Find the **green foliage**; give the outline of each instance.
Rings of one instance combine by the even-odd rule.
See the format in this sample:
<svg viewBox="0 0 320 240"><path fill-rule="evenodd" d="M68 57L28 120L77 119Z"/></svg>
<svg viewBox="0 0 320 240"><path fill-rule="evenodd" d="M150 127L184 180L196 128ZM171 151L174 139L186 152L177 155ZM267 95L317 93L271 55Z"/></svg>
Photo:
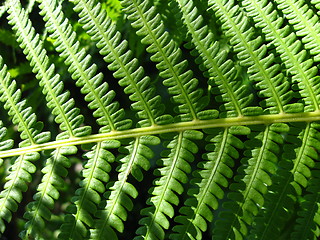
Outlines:
<svg viewBox="0 0 320 240"><path fill-rule="evenodd" d="M320 82L318 64L320 58L319 17L320 1L287 0L261 1L197 0L68 0L5 0L0 7L0 167L0 233L2 238L13 239L142 239L317 239L320 235L320 164L319 160L320 144Z"/></svg>

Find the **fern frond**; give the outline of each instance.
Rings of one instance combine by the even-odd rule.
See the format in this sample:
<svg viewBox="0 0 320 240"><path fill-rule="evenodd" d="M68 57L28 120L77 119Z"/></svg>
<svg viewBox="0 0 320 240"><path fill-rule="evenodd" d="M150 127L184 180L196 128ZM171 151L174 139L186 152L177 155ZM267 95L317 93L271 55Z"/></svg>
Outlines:
<svg viewBox="0 0 320 240"><path fill-rule="evenodd" d="M4 125L2 121L0 121L0 151L3 151L8 150L12 148L14 144L14 141L11 139L3 139L5 138L7 133L7 129ZM3 159L0 158L0 167L3 163ZM0 79L1 77L1 70L0 72ZM1 56L0 59L2 59ZM1 62L0 64L1 66ZM1 233L1 229L0 231Z"/></svg>
<svg viewBox="0 0 320 240"><path fill-rule="evenodd" d="M96 109L93 115L97 118L97 123L104 127L99 130L105 133L114 130L126 129L131 126L131 122L128 120L123 120L124 114L124 110L119 108L119 102L113 102L115 94L112 90L108 92L108 84L104 82L102 73L96 73L97 69L96 65L92 63L92 57L86 53L85 49L80 47L80 43L76 38L76 34L73 30L71 25L68 20L64 16L61 5L57 1L41 0L37 1L41 3L39 7L43 10L39 13L44 16L44 20L47 22L46 25L52 39L56 39L54 45L57 51L60 52L60 56L64 59L66 64L70 66L68 70L74 80L77 80L76 84L81 88L81 92L86 95L85 100L89 102L89 108Z"/></svg>
<svg viewBox="0 0 320 240"><path fill-rule="evenodd" d="M132 210L133 204L132 200L130 198L136 198L138 194L137 190L131 183L127 182L127 179L131 173L139 182L144 178L140 168L148 170L150 166L149 159L153 157L153 152L145 145L155 145L160 143L159 138L152 136L143 136L135 139L127 146L119 149L125 156L120 158L121 165L117 172L119 172L117 181L113 183L109 183L107 187L108 191L104 194L107 200L105 208L98 210L96 217L100 218L95 222L95 229L91 231L90 239L105 239L110 238L110 233L113 237L113 239L118 239L113 229L117 230L119 232L123 232L124 228L123 222L127 220L127 211Z"/></svg>
<svg viewBox="0 0 320 240"><path fill-rule="evenodd" d="M4 0L0 4L0 120L0 238L45 239L105 239L194 240L209 239L317 239L320 235L320 197L319 193L320 145L320 78L317 64L320 60L319 35L320 0L196 0L27 0ZM46 122L46 128L37 118ZM50 129L52 135L42 129Z"/></svg>
<svg viewBox="0 0 320 240"><path fill-rule="evenodd" d="M263 42L262 36L257 36L256 31L249 20L246 16L233 1L217 0L219 1L208 1L215 13L222 23L222 29L225 33L226 37L230 38L230 42L239 59L240 65L248 69L247 72L250 82L254 84L255 88L259 91L259 95L262 99L259 103L266 113L298 112L302 111L302 105L298 104L288 104L294 95L290 89L290 84L287 78L282 75L280 65L275 63L275 58L272 53L267 53L267 46Z"/></svg>
<svg viewBox="0 0 320 240"><path fill-rule="evenodd" d="M245 239L245 237L248 233L248 226L251 226L252 222L262 206L264 205L264 196L267 192L267 187L271 185L272 183L270 175L274 175L276 172L278 159L277 158L280 152L283 141L283 137L280 135L289 131L289 127L285 124L274 124L265 127L261 126L251 127L251 133L248 140L245 143L248 149L244 154L246 157L241 160L241 166L238 170L238 175L234 178L236 183L231 184L230 188L231 192L228 194L229 202L227 202L223 205L226 210L222 211L220 216L223 220L218 220L214 229L213 235L215 239Z"/></svg>
<svg viewBox="0 0 320 240"><path fill-rule="evenodd" d="M150 126L157 124L167 123L171 121L171 117L167 115L165 116L161 115L164 111L164 107L159 96L155 94L155 87L150 84L150 78L144 74L143 68L138 64L138 60L132 57L132 53L128 48L127 40L121 41L121 34L116 30L116 26L101 8L101 6L99 2L95 0L71 0L75 5L75 11L79 12L80 22L84 24L83 27L92 38L93 40L97 42L97 47L100 48L100 54L104 56L104 60L109 63L108 68L112 71L114 71L114 77L120 79L119 84L123 87L125 87L125 93L130 95L130 100L135 102L132 106L133 109L138 112L139 124L141 127Z"/></svg>
<svg viewBox="0 0 320 240"><path fill-rule="evenodd" d="M276 2L279 9L281 9L284 14L284 18L288 19L289 23L292 24L294 29L297 36L302 38L301 40L304 45L306 49L310 50L310 54L313 56L315 61L320 62L320 46L319 48L320 40L320 29L319 18L308 5L304 1L296 0L295 1L289 0L290 1L277 0Z"/></svg>
<svg viewBox="0 0 320 240"><path fill-rule="evenodd" d="M39 153L29 153L21 155L14 160L14 164L10 168L8 176L5 178L6 182L4 186L4 190L1 191L0 196L0 211L1 215L0 226L1 233L3 233L6 227L4 220L7 222L10 222L12 217L12 212L16 212L18 208L18 204L22 201L22 192L27 191L28 187L28 183L30 183L32 179L31 174L36 171L36 166L31 162L38 160L40 157Z"/></svg>
<svg viewBox="0 0 320 240"><path fill-rule="evenodd" d="M77 153L77 149L74 145L69 147L64 147L58 148L54 150L50 157L46 159L45 166L41 171L44 174L39 185L36 193L33 198L35 200L27 205L27 210L24 215L24 218L28 220L25 226L25 230L21 232L19 236L23 239L28 238L39 239L43 238L42 234L44 229L46 225L46 221L50 220L52 215L50 211L54 206L54 202L58 199L60 195L58 190L62 189L65 184L63 177L67 175L68 171L67 170L70 166L70 162L65 155L69 155Z"/></svg>
<svg viewBox="0 0 320 240"><path fill-rule="evenodd" d="M248 114L252 114L252 109L245 108L249 105L253 98L252 94L248 94L247 87L239 78L233 62L229 58L227 61L227 51L220 47L218 42L214 42L214 38L213 33L208 31L208 26L204 24L203 18L199 13L198 8L194 5L193 1L181 0L176 0L179 4L181 8L184 21L187 26L193 46L195 46L196 50L191 52L195 55L199 55L198 62L201 63L200 68L206 70L205 74L207 74L209 78L209 82L212 86L212 92L219 94L220 91L221 97L216 96L215 99L224 103L223 110L228 112L228 116L240 116Z"/></svg>
<svg viewBox="0 0 320 240"><path fill-rule="evenodd" d="M89 159L85 165L82 174L84 178L80 183L80 188L76 190L76 194L72 200L73 204L68 207L67 211L71 213L65 217L65 221L60 228L61 232L59 235L59 239L79 239L88 238L89 233L85 224L92 227L94 222L93 217L97 209L97 206L101 201L99 193L103 193L105 190L104 183L108 182L109 178L108 172L112 169L109 163L114 161L114 155L106 149L120 147L120 143L116 141L107 141L99 143L93 147L92 151L88 152L85 156Z"/></svg>
<svg viewBox="0 0 320 240"><path fill-rule="evenodd" d="M319 138L318 134L319 124L315 123L309 123L305 124L296 124L290 126L290 134L287 138L288 143L284 145L284 153L279 164L280 167L276 175L272 178L273 184L270 188L270 190L266 197L265 209L260 212L259 216L256 220L257 223L249 235L249 239L253 239L259 236L259 239L268 239L271 237L278 237L281 231L284 226L284 222L291 217L293 204L297 201L297 197L301 196L303 188L306 188L308 184L308 180L311 176L311 172L310 168L314 167L314 163L319 157L316 151L317 149L319 152ZM275 218L281 216L275 224L274 220ZM299 145L296 147L292 147L297 144Z"/></svg>
<svg viewBox="0 0 320 240"><path fill-rule="evenodd" d="M170 239L202 239L202 232L207 231L207 226L206 221L211 222L213 219L213 215L212 210L216 210L218 207L218 201L224 197L223 188L228 187L228 178L231 178L233 174L231 169L234 165L234 160L239 158L238 150L243 148L243 142L235 135L247 135L251 131L246 127L229 127L231 128L217 129L209 129L204 131L209 135L205 139L210 142L206 147L207 153L202 157L206 160L198 163L198 170L193 173L194 177L190 182L197 187L190 188L188 192L189 197L185 202L185 206L179 209L180 216L175 217L175 222L180 223L173 228L176 233L170 235Z"/></svg>
<svg viewBox="0 0 320 240"><path fill-rule="evenodd" d="M69 98L70 92L63 92L63 84L60 80L60 75L54 73L55 69L53 64L49 65L49 60L46 51L43 47L43 42L35 31L30 20L18 0L9 0L9 14L8 18L10 23L15 31L18 38L17 40L19 43L31 65L36 76L40 84L43 88L43 93L46 97L48 107L53 109L53 114L57 116L55 120L60 126L61 130L66 131L56 138L60 139L90 134L91 128L87 126L81 128L80 126L83 122L83 116L79 114L80 110L74 107L74 100Z"/></svg>
<svg viewBox="0 0 320 240"><path fill-rule="evenodd" d="M142 43L149 45L146 50L152 54L151 60L158 63L156 66L160 72L160 77L164 79L163 84L168 87L168 90L170 94L174 95L172 99L173 102L180 105L174 109L179 115L177 120L184 121L194 120L198 118L201 110L207 105L207 98L203 97L203 89L197 88L198 80L192 77L193 74L191 70L186 70L187 66L187 61L185 60L181 61L182 52L176 45L165 30L164 24L162 23L160 15L156 13L154 6L150 6L150 1L132 0L122 0L123 11L127 14L132 26L137 29L137 35L142 36ZM208 116L210 113L204 115Z"/></svg>
<svg viewBox="0 0 320 240"><path fill-rule="evenodd" d="M189 163L194 160L194 155L198 150L198 146L191 140L197 140L203 138L203 133L196 131L185 131L179 133L172 138L170 135L171 140L165 143L165 146L171 150L167 150L162 153L163 158L157 161L157 164L164 167L155 170L154 174L159 177L154 182L154 187L149 190L149 193L154 195L148 199L147 204L151 206L141 210L141 213L144 217L138 222L142 226L135 232L139 235L133 239L164 239L165 235L163 229L169 229L169 222L167 217L172 218L174 215L174 210L172 205L178 205L179 201L178 195L180 195L184 191L183 184L187 183L187 175L191 170Z"/></svg>
<svg viewBox="0 0 320 240"><path fill-rule="evenodd" d="M40 39L38 34L36 34L26 13L21 7L20 3L12 1L10 7L11 12L9 16L10 22L16 30L16 34L19 36L18 41L24 50L28 59L32 59L30 63L35 73L37 73L36 77L40 80L40 85L43 86L43 92L46 96L47 103L48 107L53 108L52 113L56 116L55 121L60 125L60 129L64 131L58 135L56 139L67 139L70 137L87 135L91 132L91 128L87 126L80 126L83 122L83 116L79 115L80 110L74 107L75 104L73 99L69 99L69 92L63 92L63 85L58 74L54 75L54 64L49 65L49 59L43 46L43 42ZM67 158L62 155L62 151L66 154L74 154L77 148L66 148L71 152L61 149L57 149L53 154L52 158L47 160L47 167L43 173L45 174L42 179L42 184L37 188L38 192L35 196L35 202L30 203L28 207L28 211L24 216L29 220L26 226L26 231L22 232L20 236L37 236L41 235L41 230L44 224L44 219L49 220L51 215L49 209L53 209L53 201L59 197L58 188L61 188L61 181L57 180L65 176L66 169L70 164ZM55 171L59 169L62 171Z"/></svg>
<svg viewBox="0 0 320 240"><path fill-rule="evenodd" d="M17 125L17 131L21 132L20 136L23 141L19 144L21 147L31 145L38 143L42 143L48 141L50 138L50 133L48 132L41 133L42 128L44 124L37 122L35 114L32 111L31 107L27 107L26 100L20 100L21 96L21 90L17 89L16 82L10 78L10 76L7 70L7 66L3 64L3 60L1 56L0 57L0 101L4 103L4 108L8 111L8 115L12 117L13 124Z"/></svg>
<svg viewBox="0 0 320 240"><path fill-rule="evenodd" d="M319 90L320 79L316 76L317 72L317 67L313 65L313 61L311 58L307 58L307 53L305 49L303 49L301 41L297 39L296 35L290 31L288 25L282 27L283 19L277 12L272 2L265 1L245 0L243 2L243 6L249 16L251 16L254 21L256 26L261 28L267 41L275 45L280 57L286 68L288 74L292 75L292 82L297 85L300 94L303 100L306 105L304 109L305 111L320 110L319 106L320 88Z"/></svg>
<svg viewBox="0 0 320 240"><path fill-rule="evenodd" d="M300 204L300 211L298 211L298 217L296 220L296 224L294 230L291 234L291 240L302 240L313 239L315 240L319 238L320 234L320 221L319 208L320 196L319 191L320 193L319 176L319 165L318 161L315 165L315 170L311 171L312 178L309 182L309 186L307 189L307 193Z"/></svg>
<svg viewBox="0 0 320 240"><path fill-rule="evenodd" d="M21 132L20 136L23 141L19 143L20 147L46 142L50 139L50 133L46 132L41 132L43 124L37 121L35 115L32 111L31 107L28 107L25 100L20 101L21 95L21 91L16 86L16 82L10 79L10 77L5 64L4 66L2 57L0 57L0 101L4 103L4 108L8 111L8 115L12 117L12 122L18 126L18 131ZM10 222L13 212L17 211L18 205L22 199L22 192L27 190L27 183L31 182L32 179L31 174L35 172L36 168L31 162L38 160L40 156L39 153L31 153L29 154L23 154L14 160L14 164L12 165L6 180L4 187L0 194L0 230L2 234L5 229L4 220ZM3 147L7 147L13 143L8 142Z"/></svg>

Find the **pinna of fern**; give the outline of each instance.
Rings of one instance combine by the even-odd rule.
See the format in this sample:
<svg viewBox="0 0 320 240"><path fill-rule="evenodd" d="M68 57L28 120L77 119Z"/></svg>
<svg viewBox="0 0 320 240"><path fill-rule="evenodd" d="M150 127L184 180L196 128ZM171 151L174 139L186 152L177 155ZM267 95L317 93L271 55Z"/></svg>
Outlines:
<svg viewBox="0 0 320 240"><path fill-rule="evenodd" d="M319 177L319 165L316 161L314 170L311 173L313 178L309 181L309 185L307 189L307 194L305 195L304 200L300 203L301 207L298 213L298 217L296 220L295 228L291 235L291 239L312 239L319 234L319 228L320 224L319 217L318 205L319 199L319 183L318 185Z"/></svg>
<svg viewBox="0 0 320 240"><path fill-rule="evenodd" d="M218 239L233 238L241 238L248 235L248 229L251 225L255 217L259 211L259 206L264 206L264 196L267 192L268 188L272 183L269 174L275 174L277 167L277 156L280 152L283 141L281 134L288 130L288 126L284 124L271 124L273 125L250 127L251 131L249 138L244 144L248 150L244 152L244 157L241 161L242 166L239 166L238 173L235 177L235 182L230 185L230 192L228 195L228 200L223 205L224 210L221 213L221 220L217 221L213 236ZM255 148L251 150L249 146L254 146Z"/></svg>
<svg viewBox="0 0 320 240"><path fill-rule="evenodd" d="M119 79L119 85L126 88L124 89L125 93L130 95L130 100L135 101L132 107L137 113L139 120L139 126L151 126L151 125L171 122L171 117L168 115L163 116L164 108L160 96L155 94L155 87L150 84L150 78L144 74L144 69L139 64L136 58L134 58L126 40L121 40L121 33L117 31L116 26L101 8L101 4L99 2L92 0L74 0L72 1L75 5L75 11L79 13L80 21L83 25L84 30L92 37L92 39L100 50L99 53L104 56L104 60L108 63L108 68L112 71L115 78Z"/></svg>
<svg viewBox="0 0 320 240"><path fill-rule="evenodd" d="M149 160L153 157L153 151L146 145L154 145L159 144L159 138L152 136L143 136L135 139L126 146L123 146L118 150L125 155L120 155L118 160L121 164L118 170L118 180L114 182L109 182L107 186L106 185L107 190L104 195L106 199L105 206L99 209L95 216L98 218L95 221L94 227L91 231L90 239L104 239L113 236L113 239L117 239L114 229L122 233L124 230L124 223L127 219L127 211L131 211L133 207L133 203L131 199L137 197L138 193L134 185L128 182L128 178L131 174L137 181L142 181L143 175L141 169L148 170L150 166Z"/></svg>
<svg viewBox="0 0 320 240"><path fill-rule="evenodd" d="M133 98L134 95L138 95L141 100L140 102L144 103L145 105L153 102L152 109L155 109L157 113L161 112L161 107L159 110L159 107L155 107L155 104L159 103L159 101L158 97L153 99L149 97L152 96L152 89L151 89L147 91L146 87L149 85L145 83L147 79L148 78L140 79L144 81L144 85L139 85L135 83L136 79L134 82L133 77L134 75L131 74L132 70L132 60L130 63L131 64L130 68L127 67L129 63L128 61L128 57L130 57L131 53L129 52L126 53L126 57L121 57L123 56L125 52L123 53L118 51L118 49L122 49L123 52L125 48L120 46L120 48L118 46L113 48L115 48L112 53L118 53L119 57L115 59L119 62L119 65L115 65L113 61L113 63L109 68L113 70L117 70L115 74L116 77L120 77L124 74L120 73L120 70L124 72L126 77L130 79L131 81L130 85L132 85L139 91L131 91L135 89L131 87L130 88L131 88L130 92L126 91L129 93L134 93ZM107 201L106 210L104 211L109 211L111 208L111 210L112 211L108 213L106 218L97 225L98 229L93 232L98 232L98 237L102 235L100 234L105 234L102 229L106 229L103 227L99 228L99 226L105 226L105 224L109 222L109 216L113 218L113 219L117 216L112 212L115 211L119 211L121 210L115 210L119 208L124 208L120 205L116 208L112 205L112 207L108 205L112 204L113 203L111 201ZM61 14L60 13L60 17L56 18L56 14L52 13L51 12L50 18L45 18L49 20L50 25L53 25L59 27L59 24L53 24L55 20L57 22L59 21L61 22L63 18ZM147 105L146 107L142 108L139 117L146 118L147 116L149 117L145 120L151 119L153 123L155 118L151 115L141 114L143 113L142 111L145 111L152 108ZM49 13L50 9L49 5L46 5L48 1L43 1L41 5L44 13ZM65 47L64 50L65 53L69 52L70 53L64 55L68 56L73 55L71 54L73 53L68 51L73 48L70 46L74 46L74 44L70 44L69 47ZM115 189L118 193L112 192L114 193L110 195L110 197L119 196L119 192L122 188L118 188L116 189ZM72 30L66 31L60 30L60 34L56 37L61 38L64 34L64 32L67 32L72 33ZM118 230L121 231L121 228L117 227L120 224L122 224L120 220L118 225L114 220L113 222L117 225L110 224L113 226ZM109 46L111 41L107 38L110 37L107 35L103 40L107 39ZM67 41L61 41L56 44L63 44ZM142 75L138 72L142 72L141 68L136 72L140 75ZM111 47L118 45L116 43L112 43ZM133 106L140 106L140 104L132 105L134 109L136 107ZM129 184L125 182L122 182L120 186L124 186L122 184ZM70 37L66 36L65 35L65 39L70 39ZM112 35L114 32L111 31L109 35L113 36ZM134 159L139 159L138 154ZM63 22L67 25L64 26L68 26L66 21ZM70 63L72 64L74 63L76 59ZM113 199L114 203L118 199ZM133 165L133 166L138 163L139 165L139 161ZM108 24L112 23L111 22L110 19ZM121 68L118 72L117 68ZM96 22L93 23L95 23L94 27L96 27ZM126 89L130 90L129 89L129 85ZM140 88L142 87L142 89L137 89L137 87ZM128 62L122 62L122 60L126 61ZM106 234L111 233L107 231ZM137 97L130 99L133 100ZM110 32L110 31L106 31L106 33ZM117 38L119 34L115 36ZM138 146L135 143L134 146ZM125 176L124 180L125 180L127 176ZM52 37L55 38L54 34ZM66 27L70 29L72 28L68 27ZM100 19L104 19L102 18L97 18ZM122 44L126 44L125 42ZM91 225L93 224L89 224L89 226ZM111 56L116 55L114 54ZM102 53L104 53L103 50ZM128 168L131 169L131 167ZM73 51L76 52L78 51ZM121 86L121 81L120 84ZM136 152L138 151L133 151ZM121 219L124 220L126 219Z"/></svg>
<svg viewBox="0 0 320 240"><path fill-rule="evenodd" d="M312 58L307 58L308 55L301 42L294 32L289 31L289 24L282 27L283 19L278 13L271 2L264 1L262 4L255 1L250 1L248 0L243 3L246 12L253 20L256 26L261 28L264 35L267 41L275 45L280 57L285 65L287 73L291 75L293 86L297 85L297 87L293 87L294 90L299 90L299 92L307 106L304 107L305 111L319 110L319 84L320 79L316 76L317 72L317 67L312 66L313 62Z"/></svg>
<svg viewBox="0 0 320 240"><path fill-rule="evenodd" d="M55 121L60 125L60 129L66 133L56 137L60 139L78 136L82 136L90 133L91 128L87 126L85 127L79 127L83 122L83 116L79 115L80 110L78 108L74 108L74 100L69 98L70 92L63 92L63 84L60 79L60 75L54 73L56 67L52 64L49 64L49 59L43 46L43 42L40 38L39 34L36 33L27 14L18 1L13 0L8 2L9 14L8 18L10 23L15 31L21 48L25 50L26 57L30 60L30 64L36 74L37 79L39 79L39 85L43 87L43 92L46 96L47 104L49 108L52 108L53 114L56 115Z"/></svg>
<svg viewBox="0 0 320 240"><path fill-rule="evenodd" d="M37 122L35 114L32 111L31 107L28 107L25 100L21 100L21 93L20 89L17 89L16 82L10 78L6 65L3 64L2 58L0 58L0 80L1 88L0 92L1 94L0 101L4 103L5 109L11 108L8 113L12 118L12 122L18 125L18 131L21 132L21 139L23 139L19 146L28 146L32 144L46 142L50 139L50 133L46 132L41 132L43 125L39 122ZM0 204L1 214L0 229L3 234L6 225L4 221L10 222L12 217L12 212L17 210L19 204L22 200L22 192L26 191L28 187L27 185L32 179L31 174L35 172L36 168L32 162L38 160L40 156L39 153L31 153L29 154L23 154L14 160L13 164L10 168L8 176L6 178L6 183L0 194ZM3 148L12 147L12 143L8 141L4 143Z"/></svg>
<svg viewBox="0 0 320 240"><path fill-rule="evenodd" d="M98 41L97 46L99 47L104 46L99 53L105 56L104 60L111 63L108 66L110 70L115 71L114 76L120 78L119 85L126 86L125 93L130 94L130 99L137 102L131 106L133 109L138 111L137 117L141 120L137 123L141 126L149 126L164 120L169 121L169 123L171 118L167 116L160 116L164 108L160 103L160 98L154 94L155 92L154 86L150 85L150 79L147 77L143 77L144 73L142 68L138 67L137 60L132 58L132 53L128 50L126 41L120 42L120 33L116 31L113 23L100 8L100 4L93 1L77 1L75 9L80 12L81 21L85 23L84 28L93 39ZM146 170L149 168L148 158L150 159L153 154L146 144L154 144L158 142L157 138L143 138L137 138L130 143L130 146L122 148L129 150L128 155L120 159L122 166L119 170L118 181L114 183L109 183L106 189L111 188L105 195L107 199L105 208L98 211L96 215L98 218L91 233L91 238L104 238L112 234L116 239L116 236L112 229L113 228L120 232L124 231L122 221L126 221L126 211L130 210L131 200L127 196L135 198L136 196L134 187L126 181L132 169L132 175L141 182L143 175L140 173L139 166ZM90 6L95 6L96 11L92 11ZM119 199L128 199L122 201Z"/></svg>
<svg viewBox="0 0 320 240"><path fill-rule="evenodd" d="M190 38L188 46L191 49L193 44L195 48L191 53L197 57L196 61L200 64L200 69L205 70L204 75L211 80L208 82L211 86L211 92L217 95L223 95L221 96L216 96L214 100L225 103L220 106L223 113L228 113L228 116L238 116L250 114L255 114L253 108L243 107L249 105L252 100L252 94L249 94L248 89L242 82L239 77L234 63L230 59L226 59L228 52L220 47L218 41L214 41L213 33L209 31L208 27L204 22L202 15L199 14L198 8L194 5L193 1L187 1L177 0L180 6L185 25L187 26L188 33ZM225 116L220 113L221 117Z"/></svg>
<svg viewBox="0 0 320 240"><path fill-rule="evenodd" d="M86 95L85 100L89 102L89 108L97 109L92 115L97 118L97 124L105 126L99 130L107 132L113 130L128 129L131 125L129 120L123 120L123 109L119 109L119 104L113 101L115 94L113 91L108 91L108 84L102 80L103 76L102 73L96 73L97 69L96 65L92 63L92 57L86 53L85 49L80 47L80 43L76 38L76 34L72 29L72 27L67 18L64 17L61 4L56 1L39 0L42 11L39 13L44 16L44 20L48 23L46 25L52 39L57 39L53 42L57 52L60 52L60 56L67 61L64 62L69 66L68 71L70 72L72 79L77 80L76 85L81 88L81 92Z"/></svg>
<svg viewBox="0 0 320 240"><path fill-rule="evenodd" d="M281 71L281 66L276 63L274 54L268 51L267 45L263 43L263 38L257 34L257 31L251 23L249 18L243 12L233 1L222 1L209 1L210 6L221 22L223 33L230 39L229 42L233 49L239 59L239 63L243 68L248 68L247 72L250 82L254 84L254 88L258 91L259 97L264 98L259 103L266 113L297 112L302 111L302 104L290 102L293 97L293 93L290 87L290 81Z"/></svg>
<svg viewBox="0 0 320 240"><path fill-rule="evenodd" d="M243 143L235 135L247 135L249 128L225 128L227 129L211 130L205 132L210 135L206 139L212 143L207 145L205 149L209 152L203 158L207 160L198 164L199 170L193 173L195 178L190 182L196 186L188 191L189 198L186 200L185 205L178 211L182 214L174 219L178 224L173 229L176 233L170 235L170 239L183 239L187 238L198 239L202 238L202 232L207 230L206 221L210 222L213 218L212 210L217 209L218 205L218 199L223 199L223 192L221 187L228 187L227 178L232 177L231 169L234 165L234 161L238 156L237 149L243 148ZM242 99L246 91L245 87L239 88L240 82L237 78L237 73L231 61L223 62L226 56L226 52L220 50L217 42L210 47L211 51L207 49L207 45L212 42L212 35L208 31L207 26L203 24L201 15L198 15L197 8L193 6L192 1L179 1L184 19L187 24L193 43L196 47L195 55L199 53L199 61L208 71L207 75L212 78L209 83L213 85L212 93L221 94L216 100L221 99L223 103L220 108L222 111L221 116L226 116L243 115L246 108L250 103L250 94L247 98ZM230 79L233 84L231 88L228 82ZM198 36L204 36L204 39ZM243 100L239 101L237 99Z"/></svg>
<svg viewBox="0 0 320 240"><path fill-rule="evenodd" d="M69 136L79 136L88 134L91 128L85 127L79 127L83 120L83 116L77 115L80 109L74 108L74 101L68 98L68 92L62 93L63 85L58 75L53 76L54 68L54 64L49 67L48 58L45 54L45 50L41 48L42 44L36 34L31 42L27 41L27 37L31 37L35 31L29 23L29 28L23 28L18 22L28 22L24 11L18 3L11 2L10 8L14 8L19 9L20 14L14 15L10 15L12 24L17 28L17 35L21 35L25 34L25 38L20 38L22 43L20 46L26 50L27 58L37 59L36 52L42 52L42 56L44 60L40 59L33 62L34 71L39 74L35 75L40 79L40 83L43 87L43 92L47 95L48 107L53 108L53 114L57 114L56 122L60 124L61 130L66 130L57 136L57 139L65 139ZM64 184L62 177L65 177L67 173L66 168L70 166L67 158L63 155L75 154L77 147L67 147L53 151L52 156L46 162L47 166L42 171L44 174L42 181L38 188L38 192L34 197L35 201L28 205L28 210L24 217L30 221L25 225L26 231L20 236L37 236L41 235L41 230L45 225L43 219L49 220L51 215L49 209L53 208L54 199L58 199L59 194L57 189L61 189Z"/></svg>
<svg viewBox="0 0 320 240"><path fill-rule="evenodd" d="M277 0L277 5L281 10L284 14L284 16L289 22L293 27L297 36L302 38L301 40L305 48L309 50L315 61L319 61L320 52L319 45L320 41L319 32L319 18L312 9L310 9L308 5L302 1L287 1Z"/></svg>
<svg viewBox="0 0 320 240"><path fill-rule="evenodd" d="M157 63L156 66L159 71L159 76L164 79L162 84L169 88L168 89L169 94L173 95L172 101L180 106L176 107L175 111L181 114L177 117L177 121L188 121L200 118L211 117L212 110L202 111L208 103L207 104L208 99L203 96L203 91L201 88L197 88L198 80L194 78L191 70L187 70L187 60L182 60L182 54L181 50L172 39L170 39L169 34L165 31L165 27L160 17L156 12L154 6L150 6L151 1L122 1L123 11L127 14L132 26L137 29L136 34L144 38L140 41L144 44L149 45L146 50L153 55L149 58L154 62Z"/></svg>
<svg viewBox="0 0 320 240"><path fill-rule="evenodd" d="M197 79L191 79L193 73L189 70L185 70L187 65L186 61L181 61L181 50L175 46L174 42L170 40L167 34L164 30L164 26L160 19L159 15L155 15L155 9L151 5L150 9L148 2L124 1L124 11L128 13L129 19L133 21L132 26L139 29L136 33L144 37L141 43L150 44L146 50L153 54L151 61L159 62L156 67L160 70L160 77L164 78L164 85L169 86L169 93L174 95L172 101L181 105L174 110L179 114L178 118L185 121L191 117L195 119L202 116L205 117L210 114L204 112L200 113L205 106L205 98L202 98L202 90L196 89L197 83ZM149 238L164 239L164 229L169 228L169 222L166 217L173 217L174 213L172 206L179 204L179 198L175 195L184 192L181 183L185 183L185 174L190 171L188 162L194 160L191 153L195 154L197 150L190 146L196 146L189 140L202 138L199 132L188 133L182 132L178 134L169 142L165 146L172 150L163 152L161 161L157 161L163 166L160 170L159 174L155 172L160 177L154 181L155 186L150 193L153 195L148 201L150 207L146 208L141 211L142 215L146 215L139 222L142 226L135 232L139 235L136 239L143 237L149 239ZM172 50L177 54L169 56ZM187 151L186 144L188 143L190 150ZM190 152L187 154L182 154L182 152ZM177 157L181 153L183 157ZM166 173L170 173L168 177ZM200 100L200 103L195 102Z"/></svg>
<svg viewBox="0 0 320 240"><path fill-rule="evenodd" d="M117 103L111 103L114 95L112 92L106 92L107 86L105 82L96 89L100 83L102 78L101 74L95 76L95 65L91 65L90 69L86 69L91 59L89 55L86 56L83 49L78 54L79 42L76 42L73 31L67 21L59 10L61 6L55 8L51 7L54 2L43 1L40 6L43 10L42 13L47 15L45 20L48 20L49 31L53 32L52 38L58 37L55 45L58 51L62 51L61 56L68 58L66 63L71 65L69 69L74 79L78 79L77 84L82 87L82 93L87 94L86 101L92 101L89 105L90 108L98 108L94 113L94 117L101 117L96 121L101 125L106 125L99 129L103 132L113 129L128 126L128 121L124 124L119 121L123 116L123 112L117 110ZM84 166L83 175L84 179L80 184L81 187L76 191L76 197L72 200L75 205L71 205L68 209L71 214L66 216L66 223L61 226L61 233L58 237L62 239L78 237L86 237L88 234L88 227L93 227L93 221L92 217L98 208L94 206L99 204L101 200L97 192L104 192L105 188L102 184L108 181L108 175L102 178L102 171L106 173L111 170L105 159L108 159L108 162L112 162L114 158L105 148L118 147L118 143L113 143L100 143L94 147L92 154L86 154L86 156L92 156ZM61 29L61 21L65 22L62 26L67 29ZM55 14L52 10L53 9L60 14ZM89 195L96 196L94 199ZM55 35L58 31L61 34ZM51 26L54 30L50 30ZM101 99L105 100L102 103Z"/></svg>
<svg viewBox="0 0 320 240"><path fill-rule="evenodd" d="M271 179L273 183L270 187L270 190L266 196L265 209L260 210L255 222L259 223L254 226L249 235L249 239L254 239L258 236L261 236L261 239L267 239L271 236L279 237L284 225L284 219L292 218L292 213L293 205L298 202L298 198L302 195L304 189L308 186L311 175L311 171L319 157L317 151L319 144L319 137L318 133L319 123L313 123L303 124L293 124L290 127L290 134L284 146L284 153L283 153L279 163L280 168L277 169L277 173ZM278 224L272 224L276 216L278 216L279 220ZM292 144L302 143L301 145L293 149ZM279 197L279 192L283 193Z"/></svg>

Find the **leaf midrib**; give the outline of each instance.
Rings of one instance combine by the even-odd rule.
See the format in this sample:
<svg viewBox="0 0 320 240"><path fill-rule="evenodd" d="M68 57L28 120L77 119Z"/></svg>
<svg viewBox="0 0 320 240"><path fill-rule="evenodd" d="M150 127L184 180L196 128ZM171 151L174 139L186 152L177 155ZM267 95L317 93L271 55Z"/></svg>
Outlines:
<svg viewBox="0 0 320 240"><path fill-rule="evenodd" d="M314 112L275 114L252 116L247 116L228 118L224 118L208 120L197 120L186 122L174 123L165 125L161 125L118 131L113 131L106 133L93 134L91 135L80 137L75 137L67 139L53 141L41 144L35 144L30 146L12 149L4 151L0 151L0 158L10 157L32 152L36 152L58 148L62 146L71 146L92 143L96 143L107 140L125 139L148 135L156 135L164 133L179 132L187 130L191 130L212 128L236 126L241 126L265 124L278 123L303 122L309 122L320 121L320 111L314 111Z"/></svg>

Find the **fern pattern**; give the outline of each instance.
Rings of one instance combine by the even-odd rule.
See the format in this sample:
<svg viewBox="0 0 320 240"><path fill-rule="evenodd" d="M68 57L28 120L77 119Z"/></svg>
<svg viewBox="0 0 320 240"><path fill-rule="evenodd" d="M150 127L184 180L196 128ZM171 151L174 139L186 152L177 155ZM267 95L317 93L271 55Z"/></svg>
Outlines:
<svg viewBox="0 0 320 240"><path fill-rule="evenodd" d="M319 19L320 1L286 0L242 0L164 0L65 0L5 0L0 6L0 142L0 234L5 239L134 239L237 239L318 239L320 235L319 155L320 149L320 82L318 64L320 57Z"/></svg>

